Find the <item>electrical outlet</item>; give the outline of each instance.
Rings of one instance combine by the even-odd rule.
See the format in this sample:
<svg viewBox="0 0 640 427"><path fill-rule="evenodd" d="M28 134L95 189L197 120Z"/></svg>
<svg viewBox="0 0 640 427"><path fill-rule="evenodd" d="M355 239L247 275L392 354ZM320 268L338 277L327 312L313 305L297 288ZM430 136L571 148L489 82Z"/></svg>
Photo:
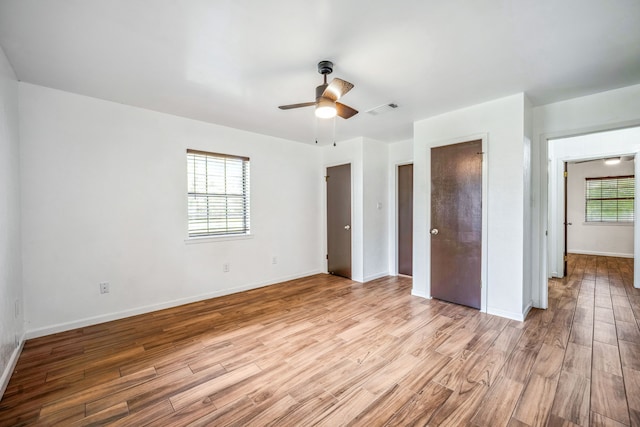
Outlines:
<svg viewBox="0 0 640 427"><path fill-rule="evenodd" d="M100 293L102 294L110 293L109 282L101 282L99 285Z"/></svg>
<svg viewBox="0 0 640 427"><path fill-rule="evenodd" d="M223 272L225 272L225 273L230 271L230 264L228 263L224 263L223 266Z"/></svg>
<svg viewBox="0 0 640 427"><path fill-rule="evenodd" d="M272 264L274 264L274 265L278 263L278 261L277 256L273 256L272 259Z"/></svg>

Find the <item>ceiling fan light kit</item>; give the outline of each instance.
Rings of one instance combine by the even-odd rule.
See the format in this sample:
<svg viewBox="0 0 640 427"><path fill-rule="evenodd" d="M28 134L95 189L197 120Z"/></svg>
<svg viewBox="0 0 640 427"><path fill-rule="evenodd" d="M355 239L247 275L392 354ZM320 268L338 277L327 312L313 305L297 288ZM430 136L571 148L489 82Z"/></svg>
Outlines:
<svg viewBox="0 0 640 427"><path fill-rule="evenodd" d="M315 115L319 118L331 118L338 116L347 119L357 114L358 111L348 106L337 101L353 88L354 84L338 78L334 78L330 83L327 83L327 75L333 73L333 63L330 61L322 61L318 63L318 71L323 77L323 84L316 87L315 102L310 102L278 106L281 109L286 110L311 106L315 106Z"/></svg>
<svg viewBox="0 0 640 427"><path fill-rule="evenodd" d="M325 119L328 118L332 118L336 116L337 112L334 102L329 99L321 97L317 102L315 112L316 117Z"/></svg>

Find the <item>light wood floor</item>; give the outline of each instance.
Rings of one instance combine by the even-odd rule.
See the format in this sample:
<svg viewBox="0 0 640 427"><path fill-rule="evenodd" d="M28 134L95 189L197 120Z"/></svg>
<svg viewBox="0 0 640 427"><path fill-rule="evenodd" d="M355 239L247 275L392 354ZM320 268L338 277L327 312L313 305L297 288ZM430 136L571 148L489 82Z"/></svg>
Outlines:
<svg viewBox="0 0 640 427"><path fill-rule="evenodd" d="M410 296L410 278L385 278L362 285L338 277L321 275L28 341L0 406L0 425L125 425L129 426L232 425L246 426L431 425L525 426L542 425L640 425L640 292L632 288L632 260L572 255L569 278L550 281L549 310L532 310L525 322L510 321L456 305Z"/></svg>

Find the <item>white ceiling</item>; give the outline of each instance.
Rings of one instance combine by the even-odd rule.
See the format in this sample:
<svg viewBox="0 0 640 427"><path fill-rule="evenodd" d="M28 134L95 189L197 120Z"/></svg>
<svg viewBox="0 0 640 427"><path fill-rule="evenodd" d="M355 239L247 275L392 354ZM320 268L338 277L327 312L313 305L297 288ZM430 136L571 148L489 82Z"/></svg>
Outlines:
<svg viewBox="0 0 640 427"><path fill-rule="evenodd" d="M21 81L312 144L317 130L312 108L280 111L277 105L313 101L315 86L322 83L315 64L325 59L335 62L334 75L356 84L341 101L361 111L353 119L336 119L336 140L362 136L389 142L412 138L412 121L523 91L538 105L640 83L640 0L314 0L0 0L0 43ZM365 110L393 101L400 107L379 117L366 114ZM320 135L329 126L321 122Z"/></svg>

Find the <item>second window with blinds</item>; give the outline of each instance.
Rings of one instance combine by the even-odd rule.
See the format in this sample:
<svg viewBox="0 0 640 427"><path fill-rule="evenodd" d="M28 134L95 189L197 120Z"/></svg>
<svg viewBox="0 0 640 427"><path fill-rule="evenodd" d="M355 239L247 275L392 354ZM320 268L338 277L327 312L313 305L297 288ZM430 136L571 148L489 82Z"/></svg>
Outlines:
<svg viewBox="0 0 640 427"><path fill-rule="evenodd" d="M236 235L246 235L250 234L249 172L250 160L246 157L193 150L187 150L188 194L188 238L214 237Z"/></svg>
<svg viewBox="0 0 640 427"><path fill-rule="evenodd" d="M588 223L632 223L634 220L634 206L635 180L633 175L628 176L622 176L595 178L586 178L585 189L585 221Z"/></svg>

